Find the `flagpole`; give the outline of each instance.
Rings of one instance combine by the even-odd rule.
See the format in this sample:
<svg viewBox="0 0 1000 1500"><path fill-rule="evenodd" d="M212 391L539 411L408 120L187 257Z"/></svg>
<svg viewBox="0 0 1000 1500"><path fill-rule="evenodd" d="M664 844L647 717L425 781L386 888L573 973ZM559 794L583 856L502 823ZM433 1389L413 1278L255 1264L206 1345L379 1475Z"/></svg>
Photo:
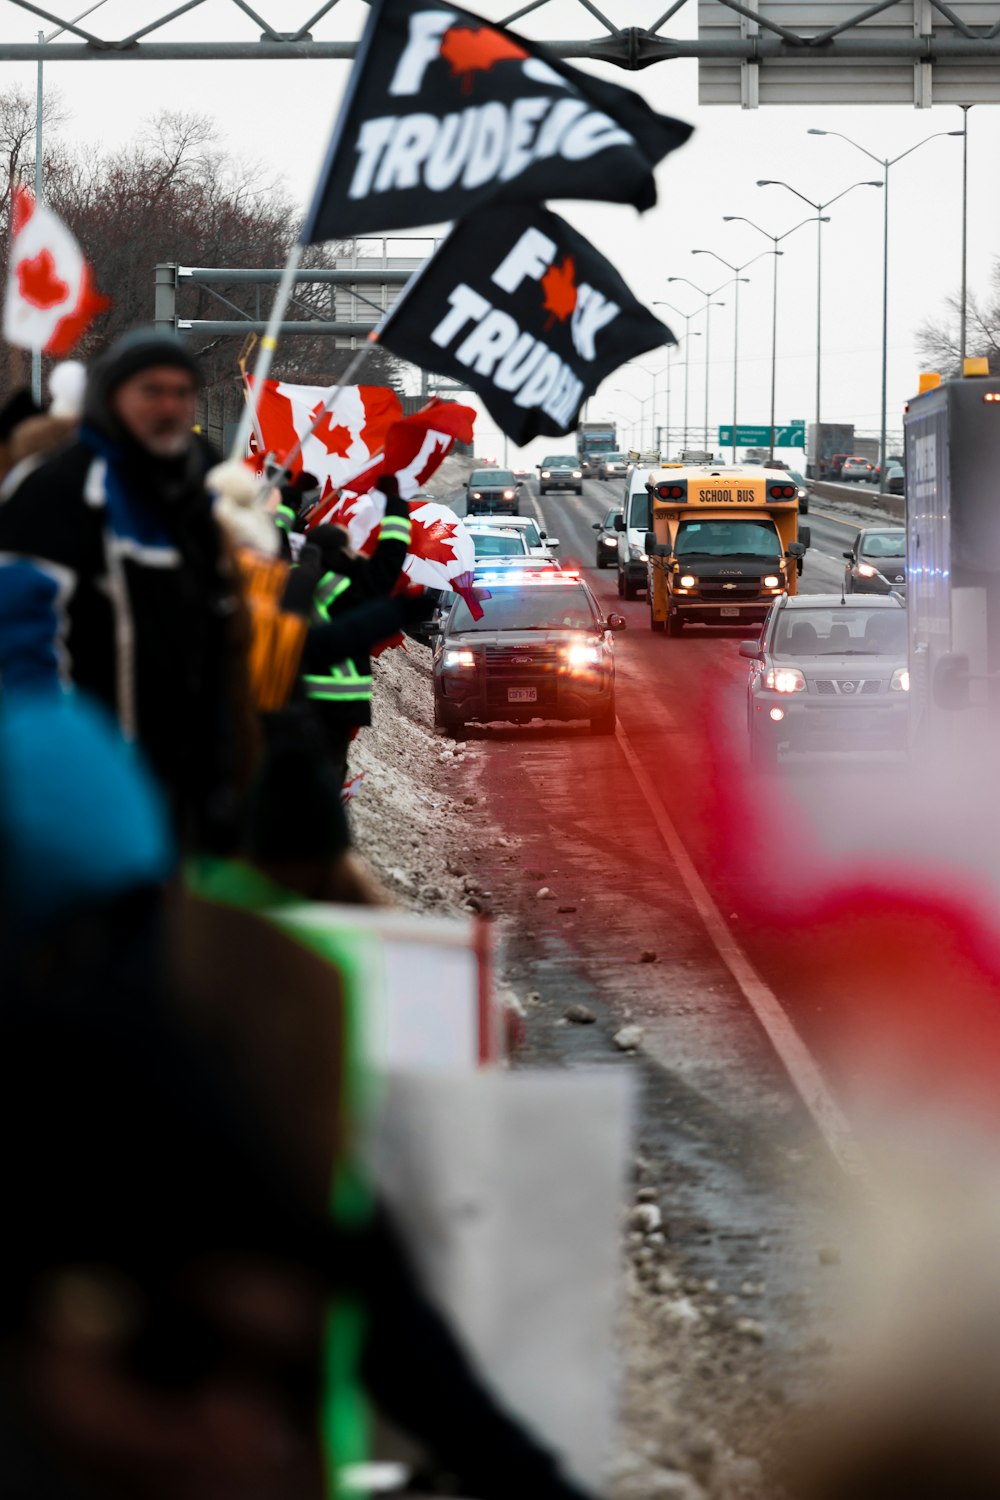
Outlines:
<svg viewBox="0 0 1000 1500"><path fill-rule="evenodd" d="M278 339L279 329L292 294L304 249L303 244L297 240L291 250L282 274L253 372L254 396L254 406L246 405L241 415L230 453L231 459L238 460L243 457L253 425L253 420L262 384L268 377Z"/></svg>

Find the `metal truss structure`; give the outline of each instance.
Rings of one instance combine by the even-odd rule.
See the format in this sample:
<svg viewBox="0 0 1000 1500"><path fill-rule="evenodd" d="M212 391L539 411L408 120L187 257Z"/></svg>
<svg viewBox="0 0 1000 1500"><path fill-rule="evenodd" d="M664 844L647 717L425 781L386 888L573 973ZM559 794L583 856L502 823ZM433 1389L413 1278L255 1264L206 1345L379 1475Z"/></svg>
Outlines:
<svg viewBox="0 0 1000 1500"><path fill-rule="evenodd" d="M601 61L634 71L664 61L695 57L701 64L701 101L732 104L905 102L923 106L933 102L1000 102L1000 4L990 0L778 0L649 0L650 11L667 6L644 25L621 24L621 12L646 9L643 0L529 0L507 12L511 0L480 0L474 7L491 21L516 25L562 58ZM135 0L113 0L110 11L95 5L96 18L71 20L72 0L0 0L0 61L159 60L349 60L355 55L359 8L345 0L325 0L288 29L293 0L227 0L233 37L184 39L185 17L203 29L205 16L219 14L220 0L177 0L156 15L157 0L137 27ZM55 27L64 40L13 41L18 22ZM574 37L546 35L544 23L556 5L562 28L582 32ZM349 21L352 38L342 36ZM688 22L697 10L697 28Z"/></svg>

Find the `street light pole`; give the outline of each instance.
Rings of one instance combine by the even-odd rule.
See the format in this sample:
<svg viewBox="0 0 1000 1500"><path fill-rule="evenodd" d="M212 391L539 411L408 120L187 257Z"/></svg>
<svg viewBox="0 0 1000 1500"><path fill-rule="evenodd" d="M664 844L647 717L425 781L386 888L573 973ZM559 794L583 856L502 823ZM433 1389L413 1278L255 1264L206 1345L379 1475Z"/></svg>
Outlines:
<svg viewBox="0 0 1000 1500"><path fill-rule="evenodd" d="M706 299L705 307L706 321L705 402L703 448L708 452L709 414L710 341L710 307L715 306L724 306L724 303L717 303L712 300L719 292L735 282L748 280L748 278L734 277L711 292L707 293L686 277L667 277L668 282L681 282L690 286Z"/></svg>
<svg viewBox="0 0 1000 1500"><path fill-rule="evenodd" d="M894 165L930 141L948 135L963 135L962 131L935 132L893 158L881 158L842 133L810 128L807 133L814 135L830 135L841 139L881 166L884 172L882 330L881 391L879 462L881 478L885 476L887 452L887 400L889 253L889 218L890 172ZM964 298L963 294L963 323L961 339L964 348ZM963 213L963 247L965 225Z"/></svg>
<svg viewBox="0 0 1000 1500"><path fill-rule="evenodd" d="M815 420L817 461L820 457L821 443L821 365L822 343L822 225L829 222L829 216L823 217L823 210L831 206L856 188L862 186L884 187L883 180L856 182L826 202L821 203L815 202L783 181L764 179L756 181L758 186L781 186L806 203L815 211L817 227L817 299L816 338L816 411ZM819 468L818 461L814 466Z"/></svg>
<svg viewBox="0 0 1000 1500"><path fill-rule="evenodd" d="M736 286L734 302L734 358L733 391L732 444L732 461L736 464L738 413L739 294L740 282L749 280L739 274L765 255L772 255L776 257L783 252L775 250L762 252L747 262L737 267L714 252L706 250L696 249L691 254L705 254L710 255L733 272Z"/></svg>
<svg viewBox="0 0 1000 1500"><path fill-rule="evenodd" d="M776 358L777 324L778 258L783 252L777 250L778 244L806 224L816 221L811 216L780 235L772 235L754 222L742 216L723 216L723 222L742 222L754 229L772 242L774 256L772 298L771 394L769 430L770 434L769 455L773 460L775 444L776 420Z"/></svg>
<svg viewBox="0 0 1000 1500"><path fill-rule="evenodd" d="M971 105L962 105L963 115L963 131L962 202L961 267L960 347L960 372L964 370L967 347L967 258L968 184L968 121Z"/></svg>
<svg viewBox="0 0 1000 1500"><path fill-rule="evenodd" d="M688 419L689 411L689 357L687 343L690 338L702 335L697 330L692 333L689 326L692 319L700 314L704 309L700 309L691 314L685 313L669 302L661 299L653 301L653 306L666 306L685 320L685 332L683 336L685 343L685 357L684 362L685 374L684 397L684 420L682 443L682 450L687 448L689 429Z"/></svg>

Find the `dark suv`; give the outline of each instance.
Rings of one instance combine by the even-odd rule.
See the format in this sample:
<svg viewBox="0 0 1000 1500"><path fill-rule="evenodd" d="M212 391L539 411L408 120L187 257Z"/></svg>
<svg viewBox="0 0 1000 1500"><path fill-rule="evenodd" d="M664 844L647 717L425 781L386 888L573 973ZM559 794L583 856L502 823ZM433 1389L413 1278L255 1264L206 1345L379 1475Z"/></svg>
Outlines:
<svg viewBox="0 0 1000 1500"><path fill-rule="evenodd" d="M457 738L462 736L469 721L589 720L592 734L611 735L615 729L615 675L612 632L626 628L622 615L605 616L591 589L577 572L478 569L470 601L457 597L444 621L433 653L434 727Z"/></svg>
<svg viewBox="0 0 1000 1500"><path fill-rule="evenodd" d="M481 512L518 514L518 482L511 470L490 467L473 471L468 480L466 494L466 514L471 515Z"/></svg>
<svg viewBox="0 0 1000 1500"><path fill-rule="evenodd" d="M544 495L551 489L569 489L575 491L578 495L582 494L583 472L578 459L575 455L549 455L539 466L539 494Z"/></svg>

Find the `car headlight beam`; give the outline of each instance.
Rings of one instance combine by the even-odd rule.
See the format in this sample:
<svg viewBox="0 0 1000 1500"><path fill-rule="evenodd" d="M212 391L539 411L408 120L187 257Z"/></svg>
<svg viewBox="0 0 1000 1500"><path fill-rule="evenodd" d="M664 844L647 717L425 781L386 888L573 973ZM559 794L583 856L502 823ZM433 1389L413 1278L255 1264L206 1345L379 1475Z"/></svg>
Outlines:
<svg viewBox="0 0 1000 1500"><path fill-rule="evenodd" d="M890 684L890 689L898 691L908 692L910 688L910 674L908 668L898 668L893 674Z"/></svg>
<svg viewBox="0 0 1000 1500"><path fill-rule="evenodd" d="M471 649L463 648L453 648L445 651L443 661L445 667L464 668L473 667L475 663L475 655Z"/></svg>
<svg viewBox="0 0 1000 1500"><path fill-rule="evenodd" d="M686 589L696 586L697 580L693 575L687 574L683 574L678 581L680 586Z"/></svg>
<svg viewBox="0 0 1000 1500"><path fill-rule="evenodd" d="M791 667L770 668L765 675L765 686L770 690L783 694L791 694L805 689L806 682L804 675L799 669Z"/></svg>
<svg viewBox="0 0 1000 1500"><path fill-rule="evenodd" d="M576 643L567 647L565 651L565 658L569 667L580 668L599 665L601 659L601 651L599 647L592 644Z"/></svg>

